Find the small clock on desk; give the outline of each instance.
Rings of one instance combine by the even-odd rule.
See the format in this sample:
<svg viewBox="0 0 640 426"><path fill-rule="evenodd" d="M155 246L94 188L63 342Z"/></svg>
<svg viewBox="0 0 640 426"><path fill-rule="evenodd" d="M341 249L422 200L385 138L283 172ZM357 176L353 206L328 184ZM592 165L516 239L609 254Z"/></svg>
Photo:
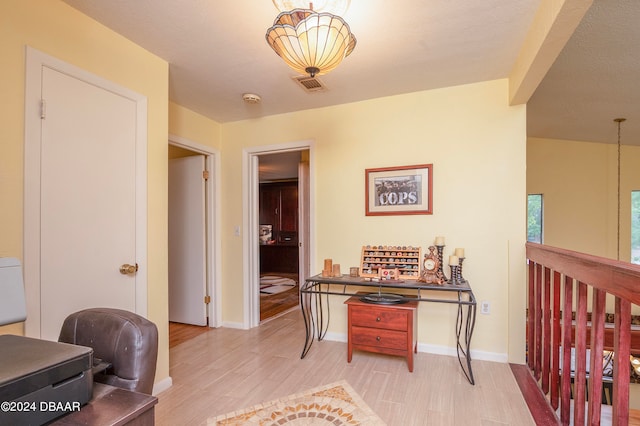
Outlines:
<svg viewBox="0 0 640 426"><path fill-rule="evenodd" d="M444 284L444 278L441 273L439 269L439 261L435 246L429 246L429 253L424 255L423 265L423 269L420 277L417 281L431 284Z"/></svg>

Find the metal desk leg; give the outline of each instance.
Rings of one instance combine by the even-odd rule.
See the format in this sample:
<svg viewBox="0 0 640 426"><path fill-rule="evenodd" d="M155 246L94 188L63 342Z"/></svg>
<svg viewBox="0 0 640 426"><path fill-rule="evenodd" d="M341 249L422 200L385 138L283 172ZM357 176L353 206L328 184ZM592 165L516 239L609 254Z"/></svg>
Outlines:
<svg viewBox="0 0 640 426"><path fill-rule="evenodd" d="M458 295L458 313L456 323L457 355L461 367L465 376L473 386L475 383L471 363L470 346L476 318L476 307L475 300L471 300L467 303L463 303L461 296L461 292ZM462 357L466 358L464 364L462 358ZM460 342L462 337L465 342ZM464 326L464 337L463 334L463 324ZM467 307L465 316L465 306Z"/></svg>
<svg viewBox="0 0 640 426"><path fill-rule="evenodd" d="M307 282L300 293L300 304L305 325L305 343L301 355L301 360L305 357L310 349L315 338L317 336L318 341L322 340L328 331L329 315L329 288L328 284L325 294L326 302L323 302L322 284L311 282ZM326 303L326 322L325 319L325 311L324 306Z"/></svg>
<svg viewBox="0 0 640 426"><path fill-rule="evenodd" d="M318 291L316 299L317 332L317 337L319 341L323 340L328 330L330 315L329 292L330 286L326 284L326 292L324 295L326 300L323 304L322 296L323 296L322 290L322 286L318 285ZM325 311L324 306L326 303L326 322L325 319Z"/></svg>
<svg viewBox="0 0 640 426"><path fill-rule="evenodd" d="M301 292L300 293L300 305L302 313L305 326L305 341L303 349L301 355L301 360L305 357L311 347L312 343L313 343L315 326L314 319L312 311L312 302L311 300L313 296L311 293Z"/></svg>

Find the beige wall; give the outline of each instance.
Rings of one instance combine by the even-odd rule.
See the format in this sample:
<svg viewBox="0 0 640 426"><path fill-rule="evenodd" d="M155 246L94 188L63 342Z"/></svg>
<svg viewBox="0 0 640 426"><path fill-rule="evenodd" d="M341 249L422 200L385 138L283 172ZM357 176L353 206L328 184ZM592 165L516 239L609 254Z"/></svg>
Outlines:
<svg viewBox="0 0 640 426"><path fill-rule="evenodd" d="M358 265L361 246L368 244L395 244L429 246L437 234L446 236L445 259L457 246L466 248L465 275L471 282L477 299L491 301L491 315L478 315L472 350L510 356L516 362L524 360L524 319L525 161L525 106L508 107L508 81L494 81L415 93L222 125L223 239L223 317L225 322L243 323L242 239L233 233L234 227L242 225L242 158L244 148L313 139L315 148L312 167L315 171L313 182L315 225L313 229L315 256L312 260L312 273L319 273L324 258L331 258L345 267ZM364 213L364 170L368 168L419 164L434 163L433 216L366 217ZM454 307L432 304L420 310L419 342L438 348L454 348ZM335 299L330 332L346 333L345 308Z"/></svg>
<svg viewBox="0 0 640 426"><path fill-rule="evenodd" d="M169 106L169 133L199 144L204 145L219 150L221 149L221 124L170 101Z"/></svg>
<svg viewBox="0 0 640 426"><path fill-rule="evenodd" d="M156 380L166 379L169 375L168 352L167 275L167 164L168 110L168 64L164 61L57 0L5 0L0 3L0 55L2 67L0 115L2 122L0 129L0 189L0 255L22 258L23 244L23 158L24 132L25 46L30 46L130 89L147 97L148 110L148 315L159 327L160 347ZM15 332L15 328L0 331Z"/></svg>
<svg viewBox="0 0 640 426"><path fill-rule="evenodd" d="M527 193L543 193L543 240L545 244L615 259L617 254L617 145L613 143L596 143L576 141L529 138L527 145ZM630 261L630 210L631 190L640 190L640 147L623 145L621 149L620 260ZM612 139L617 136L612 128Z"/></svg>
<svg viewBox="0 0 640 426"><path fill-rule="evenodd" d="M345 266L357 265L361 245L381 243L429 246L437 234L447 237L446 255L456 247L466 248L465 276L470 279L478 300L489 300L492 305L491 316L478 315L472 350L494 354L509 354L510 360L522 362L524 351L525 106L508 107L508 82L503 80L402 95L339 106L220 125L168 101L168 64L57 0L9 0L0 3L0 54L4 67L0 88L5 97L0 105L0 115L5 121L0 130L0 197L7 208L0 209L0 256L22 257L22 239L24 88L24 46L28 45L148 96L148 206L149 316L160 329L160 351L157 381L168 377L167 282L167 133L220 149L222 160L222 209L223 321L236 324L243 321L242 240L234 235L234 226L242 224L242 152L243 148L311 139L315 141L314 170L315 239L312 272L317 274L324 258L330 257ZM364 168L434 163L434 215L427 216L364 217ZM453 307L432 305L420 311L420 343L436 347L453 348ZM340 301L335 302L332 332L346 332Z"/></svg>

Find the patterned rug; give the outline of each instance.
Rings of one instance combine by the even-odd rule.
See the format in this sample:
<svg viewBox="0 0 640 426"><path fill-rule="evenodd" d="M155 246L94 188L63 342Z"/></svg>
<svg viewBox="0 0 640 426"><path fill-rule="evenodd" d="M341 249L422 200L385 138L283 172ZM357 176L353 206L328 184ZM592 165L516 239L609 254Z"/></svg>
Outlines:
<svg viewBox="0 0 640 426"><path fill-rule="evenodd" d="M374 426L386 425L365 403L346 381L340 381L276 400L224 415L208 419L207 425L261 425L270 426L285 425L289 426L308 425L353 425Z"/></svg>
<svg viewBox="0 0 640 426"><path fill-rule="evenodd" d="M265 275L260 278L260 293L268 295L277 294L289 290L296 286L296 282L290 278L286 278L278 276Z"/></svg>

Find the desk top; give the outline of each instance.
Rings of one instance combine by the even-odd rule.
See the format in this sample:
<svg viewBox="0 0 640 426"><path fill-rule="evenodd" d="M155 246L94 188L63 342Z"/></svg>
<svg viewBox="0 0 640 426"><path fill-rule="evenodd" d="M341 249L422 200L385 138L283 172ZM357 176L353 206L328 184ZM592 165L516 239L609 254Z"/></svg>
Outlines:
<svg viewBox="0 0 640 426"><path fill-rule="evenodd" d="M449 291L454 292L473 292L467 280L458 284L450 284L446 283L441 285L423 283L416 280L387 280L373 281L360 277L354 277L347 275L343 275L339 277L324 277L319 274L306 279L306 283L330 284L372 287L424 290Z"/></svg>
<svg viewBox="0 0 640 426"><path fill-rule="evenodd" d="M94 383L93 390L93 397L88 404L82 407L79 411L68 414L53 421L51 424L56 426L65 425L98 425L102 426L111 425L124 425L151 409L156 405L158 401L157 397L127 390L100 383Z"/></svg>

